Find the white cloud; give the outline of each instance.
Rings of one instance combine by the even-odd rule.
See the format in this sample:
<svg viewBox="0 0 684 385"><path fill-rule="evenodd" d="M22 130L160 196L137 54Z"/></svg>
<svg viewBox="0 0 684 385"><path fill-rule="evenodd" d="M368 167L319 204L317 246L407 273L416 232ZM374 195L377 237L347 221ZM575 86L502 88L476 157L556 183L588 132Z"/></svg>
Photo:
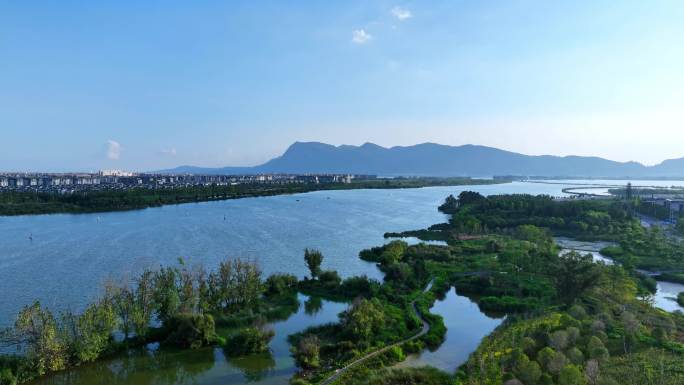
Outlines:
<svg viewBox="0 0 684 385"><path fill-rule="evenodd" d="M116 160L120 159L122 148L121 144L119 142L109 139L107 142L107 158L111 160Z"/></svg>
<svg viewBox="0 0 684 385"><path fill-rule="evenodd" d="M413 16L411 12L408 9L397 6L391 10L392 15L396 18L401 21L412 18Z"/></svg>
<svg viewBox="0 0 684 385"><path fill-rule="evenodd" d="M177 151L175 147L171 147L173 148L164 149L160 151L161 154L167 156L175 157L177 155Z"/></svg>
<svg viewBox="0 0 684 385"><path fill-rule="evenodd" d="M371 40L372 36L363 29L357 29L359 30L354 30L352 34L352 42L358 44L364 44Z"/></svg>

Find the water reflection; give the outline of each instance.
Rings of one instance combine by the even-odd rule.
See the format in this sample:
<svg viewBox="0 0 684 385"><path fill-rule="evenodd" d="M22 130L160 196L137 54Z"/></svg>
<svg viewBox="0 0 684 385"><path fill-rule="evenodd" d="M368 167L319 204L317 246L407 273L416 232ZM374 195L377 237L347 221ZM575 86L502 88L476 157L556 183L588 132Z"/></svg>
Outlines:
<svg viewBox="0 0 684 385"><path fill-rule="evenodd" d="M458 295L453 287L444 297L435 302L430 312L442 316L447 329L445 341L434 351L425 351L419 354L409 356L405 362L399 364L400 367L411 366L432 366L447 372L453 372L466 361L468 357L477 347L480 343L482 338L489 334L502 322L502 318L496 318L488 316L481 312L477 304L466 297Z"/></svg>
<svg viewBox="0 0 684 385"><path fill-rule="evenodd" d="M323 304L323 300L319 297L310 297L309 299L305 301L304 305L305 309L305 313L308 315L315 315L321 311Z"/></svg>
<svg viewBox="0 0 684 385"><path fill-rule="evenodd" d="M227 358L229 365L234 366L243 372L246 382L257 382L262 380L268 376L274 374L272 373L276 368L276 362L271 352L267 352L261 354L242 357Z"/></svg>
<svg viewBox="0 0 684 385"><path fill-rule="evenodd" d="M276 333L269 346L271 352L241 357L228 357L221 348L205 348L194 350L179 350L153 346L131 350L114 358L100 361L48 376L35 381L32 385L232 385L245 384L270 385L286 385L296 370L293 359L290 355L287 337L308 327L336 321L339 313L346 309L347 304L312 298L299 294L298 301L310 305L300 306L285 320L273 322L270 326Z"/></svg>
<svg viewBox="0 0 684 385"><path fill-rule="evenodd" d="M684 312L684 308L676 302L676 298L679 293L684 291L684 285L676 283L661 281L657 281L657 287L656 292L653 296L653 306L669 312L678 311ZM610 265L615 263L613 260L601 254L600 250L605 247L615 243L601 242L589 242L577 241L566 238L555 238L556 242L563 248L561 252L576 251L582 253L590 253L595 262L601 262ZM653 275L653 273L647 271L639 270L642 274Z"/></svg>
<svg viewBox="0 0 684 385"><path fill-rule="evenodd" d="M674 283L662 281L657 281L657 292L654 298L654 305L657 307L669 312L678 311L684 312L684 307L680 306L676 301L678 293L684 292L684 285L678 283Z"/></svg>

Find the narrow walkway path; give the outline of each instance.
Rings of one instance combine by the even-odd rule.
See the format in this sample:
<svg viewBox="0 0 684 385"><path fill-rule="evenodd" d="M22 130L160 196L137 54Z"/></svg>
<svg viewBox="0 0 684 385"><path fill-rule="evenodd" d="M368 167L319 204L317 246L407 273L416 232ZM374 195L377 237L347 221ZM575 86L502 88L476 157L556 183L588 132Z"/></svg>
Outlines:
<svg viewBox="0 0 684 385"><path fill-rule="evenodd" d="M430 329L430 325L422 316L417 308L414 299L411 303L414 311L423 324L421 331L410 337L392 344L370 353L354 361L339 369L332 375L320 383L322 385L331 385L350 369L363 362L369 359L377 356L396 346L399 346L405 343L412 341L421 337L428 333ZM430 290L432 286L432 281L431 281L423 292L424 293Z"/></svg>

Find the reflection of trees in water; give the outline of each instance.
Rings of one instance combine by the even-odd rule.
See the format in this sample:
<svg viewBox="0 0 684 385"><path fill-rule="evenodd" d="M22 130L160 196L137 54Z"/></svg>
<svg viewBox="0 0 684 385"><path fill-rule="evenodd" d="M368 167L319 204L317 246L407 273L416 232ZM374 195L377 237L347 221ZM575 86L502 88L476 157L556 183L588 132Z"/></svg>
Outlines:
<svg viewBox="0 0 684 385"><path fill-rule="evenodd" d="M169 351L165 352L157 351L151 355L155 358L151 361L157 366L146 370L153 379L152 384L186 384L194 382L199 375L213 368L215 362L213 348L201 348L203 349L189 350ZM152 373L148 372L152 369Z"/></svg>
<svg viewBox="0 0 684 385"><path fill-rule="evenodd" d="M268 312L266 316L267 320L270 322L284 321L294 314L299 310L301 304L296 294L294 292L292 296L287 298L287 300L280 303L278 308Z"/></svg>
<svg viewBox="0 0 684 385"><path fill-rule="evenodd" d="M269 352L259 354L239 357L233 357L233 358L226 356L229 364L239 369L243 374L248 382L260 381L272 373L276 366L276 362L273 355Z"/></svg>
<svg viewBox="0 0 684 385"><path fill-rule="evenodd" d="M155 352L151 352L143 350L133 350L114 359L86 365L52 375L38 381L35 385L168 385L193 384L199 375L213 368L214 364L214 353L212 347L202 349L181 351L161 349Z"/></svg>
<svg viewBox="0 0 684 385"><path fill-rule="evenodd" d="M305 305L305 313L308 315L314 315L320 312L323 306L322 298L318 297L313 297L313 296L308 298L305 302L304 307Z"/></svg>

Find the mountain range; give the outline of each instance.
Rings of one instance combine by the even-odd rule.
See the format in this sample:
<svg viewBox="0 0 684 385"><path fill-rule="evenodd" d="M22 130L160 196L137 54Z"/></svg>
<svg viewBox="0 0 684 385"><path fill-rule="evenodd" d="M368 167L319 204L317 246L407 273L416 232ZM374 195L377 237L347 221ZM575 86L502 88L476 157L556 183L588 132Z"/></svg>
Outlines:
<svg viewBox="0 0 684 385"><path fill-rule="evenodd" d="M346 145L337 146L316 142L295 142L280 156L260 165L252 167L236 167L208 168L189 166L181 166L173 169L159 171L160 173L177 174L189 173L200 174L315 173L344 173L386 176L465 176L478 177L502 175L553 177L580 177L601 178L640 177L661 178L684 177L684 158L668 160L654 166L646 166L637 162L619 162L597 157L540 155L532 156L479 145L450 146L431 143L385 148L372 143L367 143L360 146Z"/></svg>

